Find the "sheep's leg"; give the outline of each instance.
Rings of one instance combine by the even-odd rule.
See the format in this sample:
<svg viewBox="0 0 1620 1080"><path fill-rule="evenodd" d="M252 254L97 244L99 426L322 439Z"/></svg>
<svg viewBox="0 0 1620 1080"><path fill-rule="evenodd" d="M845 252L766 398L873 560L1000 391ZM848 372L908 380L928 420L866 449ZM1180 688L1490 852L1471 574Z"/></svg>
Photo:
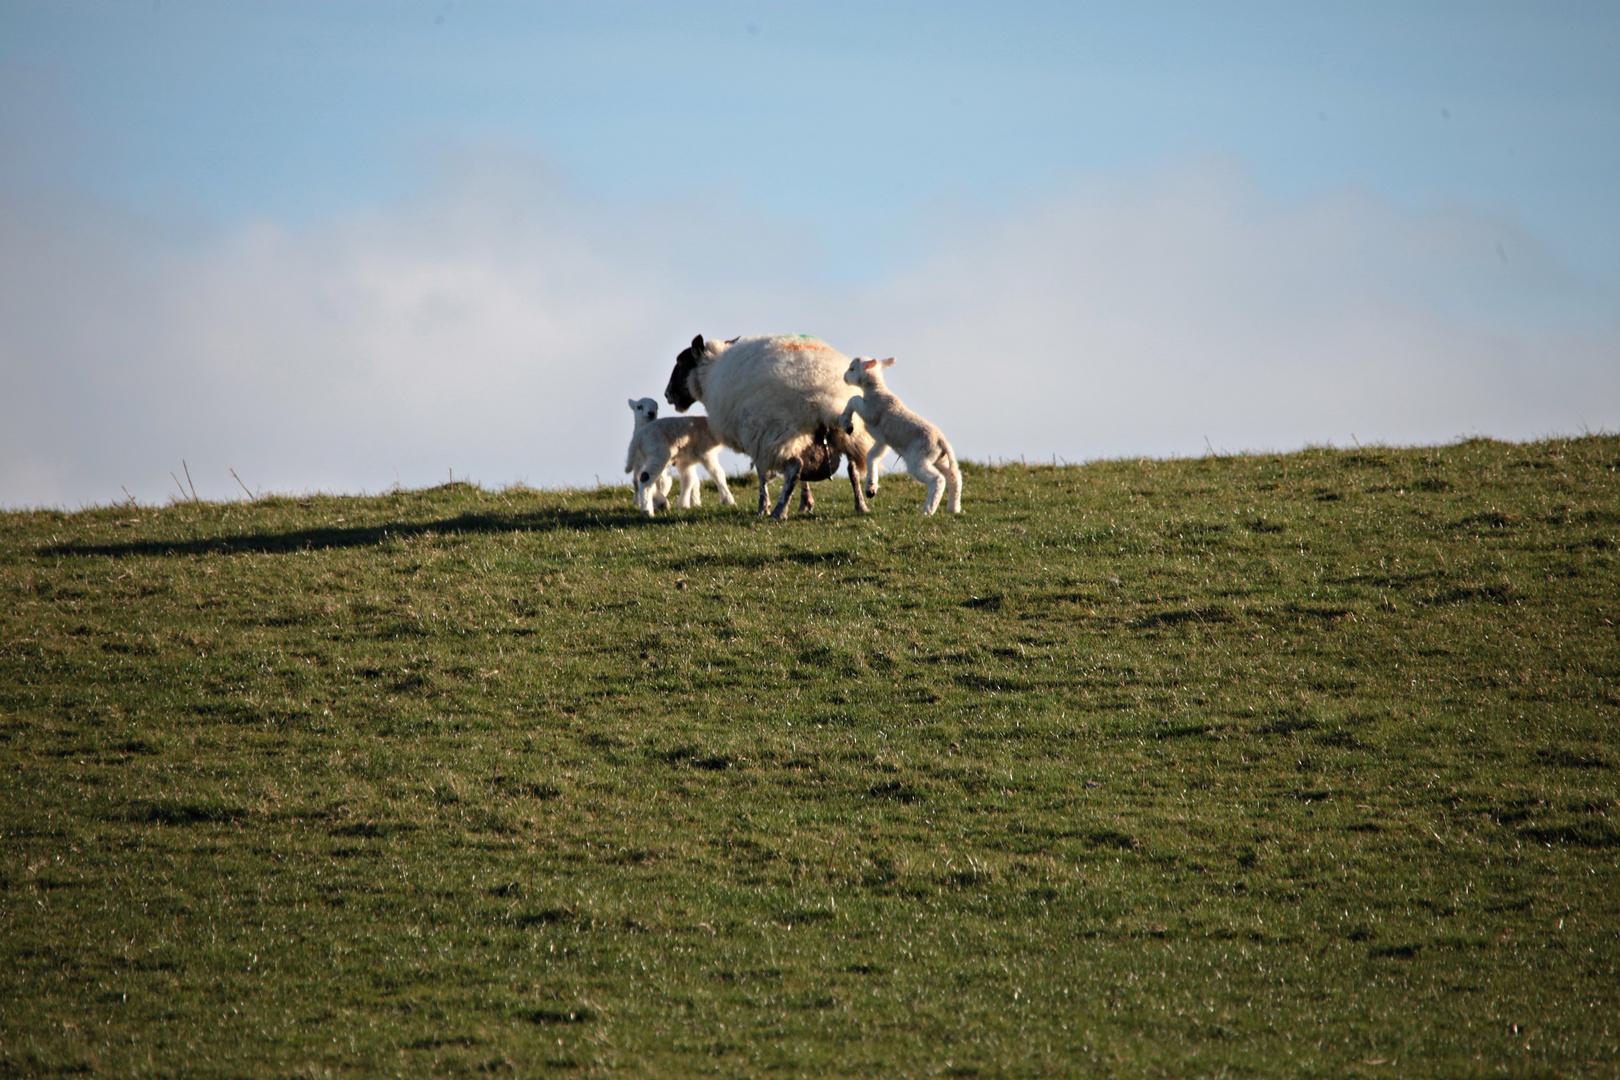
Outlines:
<svg viewBox="0 0 1620 1080"><path fill-rule="evenodd" d="M703 458L704 468L715 483L719 493L720 502L724 505L735 505L735 499L728 487L724 469L719 460L718 450L713 450Z"/></svg>
<svg viewBox="0 0 1620 1080"><path fill-rule="evenodd" d="M779 500L772 515L777 521L786 519L789 501L801 468L801 461L796 457L787 461L783 471L784 481Z"/></svg>
<svg viewBox="0 0 1620 1080"><path fill-rule="evenodd" d="M768 513L769 499L767 481L770 474L768 470L756 467L759 491L758 500L758 515L763 516Z"/></svg>

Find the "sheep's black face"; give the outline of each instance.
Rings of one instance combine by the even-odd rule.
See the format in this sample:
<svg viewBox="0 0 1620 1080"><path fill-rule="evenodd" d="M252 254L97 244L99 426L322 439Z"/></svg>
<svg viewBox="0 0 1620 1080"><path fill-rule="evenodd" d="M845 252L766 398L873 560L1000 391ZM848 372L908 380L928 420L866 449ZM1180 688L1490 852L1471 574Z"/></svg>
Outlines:
<svg viewBox="0 0 1620 1080"><path fill-rule="evenodd" d="M664 394L666 401L680 412L686 412L696 401L688 387L689 376L703 358L705 350L705 344L701 335L697 335L688 348L679 353Z"/></svg>

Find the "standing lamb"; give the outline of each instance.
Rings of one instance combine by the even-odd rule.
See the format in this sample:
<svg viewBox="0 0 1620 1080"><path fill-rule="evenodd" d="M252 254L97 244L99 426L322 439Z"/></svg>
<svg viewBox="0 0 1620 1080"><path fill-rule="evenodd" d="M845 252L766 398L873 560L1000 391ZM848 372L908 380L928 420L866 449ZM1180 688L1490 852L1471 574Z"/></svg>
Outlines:
<svg viewBox="0 0 1620 1080"><path fill-rule="evenodd" d="M710 428L726 446L750 456L759 479L759 514L765 514L769 503L767 480L775 471L784 475L784 485L773 516L785 519L790 495L806 466L806 450L820 463L827 459L812 449L818 427L827 429L828 446L849 459L849 476L858 512L868 512L858 477L867 468L870 437L863 431L838 427L838 418L854 392L841 378L847 358L817 339L802 335L740 338L724 342L707 341L700 334L678 356L664 395L667 401L682 413L697 401L705 404Z"/></svg>
<svg viewBox="0 0 1620 1080"><path fill-rule="evenodd" d="M627 454L625 471L634 473L635 506L651 516L658 509L667 509L670 480L667 469L673 462L681 478L680 508L701 505L698 466L702 465L716 483L722 504L734 505L719 458L720 442L711 431L704 417L657 418L658 404L653 398L628 401L635 418L635 428Z"/></svg>
<svg viewBox="0 0 1620 1080"><path fill-rule="evenodd" d="M933 514L940 503L942 488L948 490L950 513L959 513L962 481L955 454L939 429L910 410L887 388L881 372L895 363L895 358L880 360L856 357L843 376L847 383L861 388L862 393L849 400L840 419L840 426L847 431L853 429L853 416L860 415L874 441L869 460L876 461L887 447L893 448L904 461L910 475L927 485L928 493L923 509L924 514ZM869 481L869 491L876 492L875 469Z"/></svg>

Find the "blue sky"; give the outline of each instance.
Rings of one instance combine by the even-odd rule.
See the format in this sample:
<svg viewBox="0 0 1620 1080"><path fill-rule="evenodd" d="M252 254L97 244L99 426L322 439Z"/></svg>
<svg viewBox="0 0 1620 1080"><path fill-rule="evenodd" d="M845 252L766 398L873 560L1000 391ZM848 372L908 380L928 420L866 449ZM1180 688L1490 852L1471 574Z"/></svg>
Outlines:
<svg viewBox="0 0 1620 1080"><path fill-rule="evenodd" d="M818 332L846 353L900 354L892 385L944 425L966 457L1188 453L1348 440L1439 441L1474 432L1516 438L1620 424L1620 7L1591 4L999 4L11 3L0 5L0 278L0 371L14 391L0 407L0 505L160 498L182 455L221 498L234 489L228 465L267 488L361 490L467 474L486 483L616 480L629 426L623 399L658 391L674 353L691 333Z"/></svg>

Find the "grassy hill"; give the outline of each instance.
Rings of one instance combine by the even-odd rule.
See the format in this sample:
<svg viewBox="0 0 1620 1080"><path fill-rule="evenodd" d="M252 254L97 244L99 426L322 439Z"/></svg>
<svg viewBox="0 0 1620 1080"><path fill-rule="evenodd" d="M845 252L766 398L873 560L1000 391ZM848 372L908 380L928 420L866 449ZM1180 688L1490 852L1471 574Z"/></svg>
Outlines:
<svg viewBox="0 0 1620 1080"><path fill-rule="evenodd" d="M626 491L488 491L462 484L379 496L0 514L0 1075L204 1076L869 1073L949 1075L1602 1076L1620 1075L1620 564L1620 438L1049 466L967 466L964 516L922 518L918 484L890 479L864 519L830 483L814 516L774 524L722 507L637 518Z"/></svg>

